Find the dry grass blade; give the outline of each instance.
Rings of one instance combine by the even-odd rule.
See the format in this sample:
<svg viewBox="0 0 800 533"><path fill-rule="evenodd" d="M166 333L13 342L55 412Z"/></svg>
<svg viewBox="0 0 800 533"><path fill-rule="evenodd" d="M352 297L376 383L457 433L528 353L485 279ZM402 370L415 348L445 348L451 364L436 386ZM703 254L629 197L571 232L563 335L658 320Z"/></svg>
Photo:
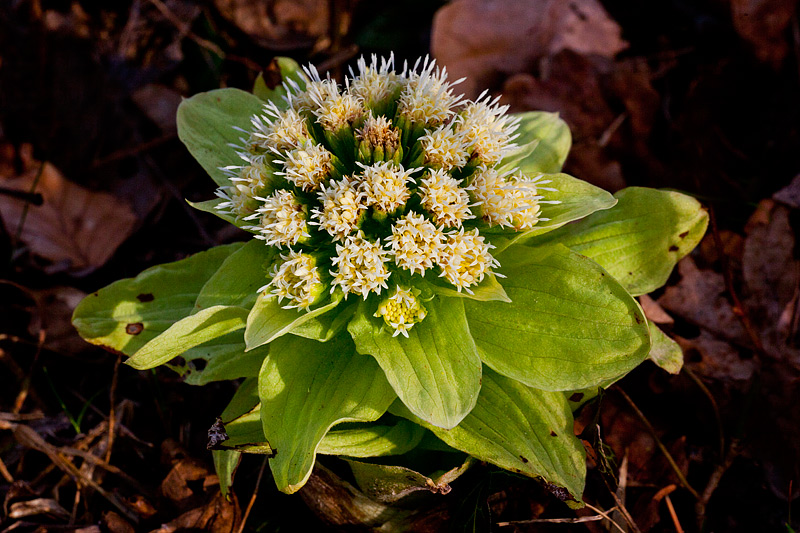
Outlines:
<svg viewBox="0 0 800 533"><path fill-rule="evenodd" d="M521 525L539 523L571 524L583 523L604 520L608 516L601 514L596 515L571 518L559 518L537 519L522 520L516 521L498 522L495 526L502 527L506 527L514 525ZM616 506L608 511L609 512L615 511Z"/></svg>

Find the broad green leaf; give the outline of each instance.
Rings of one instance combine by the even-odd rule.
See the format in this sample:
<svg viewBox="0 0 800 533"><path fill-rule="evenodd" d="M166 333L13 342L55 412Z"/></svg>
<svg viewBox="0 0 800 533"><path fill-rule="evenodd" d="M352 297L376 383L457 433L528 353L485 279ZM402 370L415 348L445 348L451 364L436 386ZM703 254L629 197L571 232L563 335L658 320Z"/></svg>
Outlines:
<svg viewBox="0 0 800 533"><path fill-rule="evenodd" d="M468 457L464 463L438 476L429 477L409 468L401 466L376 464L347 459L359 488L371 499L383 503L395 502L415 492L424 491L441 494L447 494L452 489L449 485L469 468L475 461Z"/></svg>
<svg viewBox="0 0 800 533"><path fill-rule="evenodd" d="M216 272L203 287L196 300L196 306L198 310L217 305L225 305L249 308L254 304L258 295L258 289L266 285L268 278L267 269L275 254L275 247L267 246L262 240L252 239L242 247L227 258Z"/></svg>
<svg viewBox="0 0 800 533"><path fill-rule="evenodd" d="M679 374L683 365L683 352L680 346L674 340L669 337L657 326L651 322L649 323L652 345L649 355L649 359L664 370L672 374Z"/></svg>
<svg viewBox="0 0 800 533"><path fill-rule="evenodd" d="M340 428L336 427L327 433L319 446L318 453L328 455L337 455L353 457L371 457L404 454L418 445L426 431L420 426L404 419L398 419L390 424L373 423L369 424L353 424L354 427Z"/></svg>
<svg viewBox="0 0 800 533"><path fill-rule="evenodd" d="M568 223L582 218L595 212L612 208L618 202L611 193L578 179L565 174L548 174L543 176L542 187L555 189L555 191L540 190L545 201L556 201L561 202L556 204L540 203L541 211L540 217L547 220L541 220L531 229L510 234L506 231L500 231L501 236L493 236L494 230L486 232L492 243L497 247L493 255L497 256L510 245L518 243L523 243L535 236L552 231Z"/></svg>
<svg viewBox="0 0 800 533"><path fill-rule="evenodd" d="M230 185L228 176L220 169L227 166L240 164L242 160L237 154L237 146L243 146L241 139L247 135L234 128L251 129L251 116L261 112L264 103L259 97L238 89L224 88L198 94L181 102L177 114L178 136L194 157L219 186Z"/></svg>
<svg viewBox="0 0 800 533"><path fill-rule="evenodd" d="M341 293L337 291L332 295L332 300L328 303L308 312L295 309L284 309L278 301L277 297L271 294L263 294L258 297L247 319L247 325L244 336L248 351L268 343L288 333L292 333L308 322L336 308L342 300ZM311 329L303 328L304 336L313 337L318 334L322 335L326 327L324 323L310 325Z"/></svg>
<svg viewBox="0 0 800 533"><path fill-rule="evenodd" d="M648 293L662 286L667 280L677 261L689 253L702 239L708 224L708 214L698 201L691 197L677 192L635 187L630 187L616 193L618 203L613 209L594 213L582 220L531 241L530 245L546 242L558 242L583 255L593 259L617 279L634 296Z"/></svg>
<svg viewBox="0 0 800 533"><path fill-rule="evenodd" d="M460 292L452 288L452 284L449 287L444 284L439 285L436 281L428 282L431 289L435 294L448 297L465 298L480 301L496 301L511 302L502 286L495 275L491 273L486 276L482 282L475 286L470 287L471 292L463 291Z"/></svg>
<svg viewBox="0 0 800 533"><path fill-rule="evenodd" d="M299 64L293 59L286 57L275 57L270 65L267 69L267 79L262 72L256 78L253 89L253 94L261 99L265 101L271 101L280 109L285 109L289 104L283 99L287 94L286 89L282 86L286 79L290 79L297 83L302 90L306 87L307 78Z"/></svg>
<svg viewBox="0 0 800 533"><path fill-rule="evenodd" d="M556 173L560 172L567 157L572 142L570 130L565 122L555 113L535 111L515 115L522 119L516 133L520 136L514 142L520 147L500 163L500 170L508 170L518 167L525 175L534 175L542 173Z"/></svg>
<svg viewBox="0 0 800 533"><path fill-rule="evenodd" d="M240 307L232 306L212 306L177 322L171 326L162 334L151 340L130 357L125 363L139 370L153 368L165 363L191 349L204 343L245 327L248 310Z"/></svg>
<svg viewBox="0 0 800 533"><path fill-rule="evenodd" d="M541 478L548 483L564 489L579 503L585 484L585 454L583 446L573 433L573 418L567 400L562 393L542 391L496 373L489 368L484 368L483 383L479 398L474 408L458 426L446 431L420 420L409 412L400 402L395 402L389 412L406 417L426 427L447 444L478 459L527 476Z"/></svg>
<svg viewBox="0 0 800 533"><path fill-rule="evenodd" d="M540 247L515 246L504 252L500 272L505 275L504 286L513 303L464 301L469 326L484 362L498 372L533 387L551 391L573 390L593 386L605 380L614 379L630 371L647 357L650 346L647 322L638 304L619 283L594 262L559 245Z"/></svg>
<svg viewBox="0 0 800 533"><path fill-rule="evenodd" d="M253 377L257 376L262 363L268 352L267 345L251 351L246 351L241 329L210 340L181 354L181 358L185 363L181 365L169 365L172 369L181 374L185 382L191 385L203 385L213 381L230 380L245 377Z"/></svg>
<svg viewBox="0 0 800 533"><path fill-rule="evenodd" d="M217 270L228 256L238 250L243 244L238 243L213 248L182 260L149 268L134 278L120 280L85 297L75 309L72 320L80 335L89 342L130 356L149 341L162 333L174 323L192 313L197 296L206 282Z"/></svg>
<svg viewBox="0 0 800 533"><path fill-rule="evenodd" d="M245 227L252 226L252 223L239 218L238 219L233 215L219 211L216 207L225 200L218 198L205 201L197 202L186 201L190 206L198 210L212 214L250 233L256 233L253 230L245 229Z"/></svg>
<svg viewBox="0 0 800 533"><path fill-rule="evenodd" d="M259 404L258 391L258 382L257 377L248 377L240 384L229 403L220 415L223 422L230 421L243 415L249 412Z"/></svg>
<svg viewBox="0 0 800 533"><path fill-rule="evenodd" d="M474 406L480 388L481 372L480 360L464 314L464 299L437 297L425 303L428 312L427 317L409 330L409 337L392 336L393 330L381 319L373 317L375 304L363 301L348 327L359 353L370 354L376 359L397 394L414 414L436 426L450 428L455 427Z"/></svg>
<svg viewBox="0 0 800 533"><path fill-rule="evenodd" d="M226 499L230 500L229 496L230 488L233 483L233 478L241 457L241 453L229 450L212 450L212 458L214 466L220 485L220 490L222 494Z"/></svg>
<svg viewBox="0 0 800 533"><path fill-rule="evenodd" d="M219 445L221 449L228 449L238 452L273 456L276 452L265 437L261 420L261 408L259 403L249 411L229 421L225 422L225 418L223 418L224 427L228 438Z"/></svg>
<svg viewBox="0 0 800 533"><path fill-rule="evenodd" d="M261 418L265 436L276 453L269 463L277 486L283 492L294 493L304 485L311 473L319 445L326 433L337 423L348 421L368 422L379 419L396 397L379 367L371 357L355 353L354 345L347 335L341 335L325 343L293 336L283 336L272 343L259 377L259 394L261 401Z"/></svg>

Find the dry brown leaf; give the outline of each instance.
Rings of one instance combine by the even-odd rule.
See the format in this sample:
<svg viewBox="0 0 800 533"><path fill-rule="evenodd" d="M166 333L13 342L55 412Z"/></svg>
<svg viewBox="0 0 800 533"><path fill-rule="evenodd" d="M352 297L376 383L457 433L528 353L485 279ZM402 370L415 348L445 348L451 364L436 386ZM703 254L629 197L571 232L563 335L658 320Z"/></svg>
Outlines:
<svg viewBox="0 0 800 533"><path fill-rule="evenodd" d="M285 50L311 46L328 32L329 22L329 3L324 0L274 0L267 2L260 0L215 0L215 5L221 14L238 28L263 46L275 50Z"/></svg>
<svg viewBox="0 0 800 533"><path fill-rule="evenodd" d="M769 63L776 68L780 66L789 51L789 46L786 35L788 27L797 8L797 0L731 0L731 10L734 27L739 35L754 47L756 56L759 60Z"/></svg>
<svg viewBox="0 0 800 533"><path fill-rule="evenodd" d="M131 96L134 102L159 129L165 134L177 133L176 115L178 107L182 100L181 95L172 88L159 84L152 83L144 86L133 92Z"/></svg>
<svg viewBox="0 0 800 533"><path fill-rule="evenodd" d="M44 205L28 207L21 235L21 239L35 255L45 258L74 272L92 270L105 264L119 246L132 232L137 219L129 206L110 194L88 190L69 181L51 164L45 163L43 167L32 156L32 147L24 144L19 154L24 166L24 172L19 176L0 175L0 186L27 192L32 191L41 167L41 174L34 190L44 198ZM9 234L16 235L25 207L24 202L0 194L0 215Z"/></svg>
<svg viewBox="0 0 800 533"><path fill-rule="evenodd" d="M794 177L791 183L774 194L773 199L795 209L800 209L800 173Z"/></svg>
<svg viewBox="0 0 800 533"><path fill-rule="evenodd" d="M669 325L674 324L674 319L654 300L650 296L645 294L639 297L639 301L644 312L648 320L657 324Z"/></svg>
<svg viewBox="0 0 800 533"><path fill-rule="evenodd" d="M558 0L457 0L442 7L434 16L431 47L433 54L441 64L446 65L453 78L467 77L466 82L458 87L469 97L476 97L482 88L492 86L508 75L529 70L543 57L552 56L562 50L571 50L580 54L601 56L610 58L628 46L622 39L620 27L608 15L597 0L584 0L565 2Z"/></svg>
<svg viewBox="0 0 800 533"><path fill-rule="evenodd" d="M685 339L678 336L674 337L684 352L686 365L699 375L719 382L744 388L748 385L757 367L756 361L752 358L743 358L739 350L726 341L719 339L703 329L700 335L692 339Z"/></svg>
<svg viewBox="0 0 800 533"><path fill-rule="evenodd" d="M236 531L241 519L238 502L229 502L218 492L207 504L193 509L184 513L174 520L153 531L153 533L172 533L177 531L194 530L215 533L229 533Z"/></svg>

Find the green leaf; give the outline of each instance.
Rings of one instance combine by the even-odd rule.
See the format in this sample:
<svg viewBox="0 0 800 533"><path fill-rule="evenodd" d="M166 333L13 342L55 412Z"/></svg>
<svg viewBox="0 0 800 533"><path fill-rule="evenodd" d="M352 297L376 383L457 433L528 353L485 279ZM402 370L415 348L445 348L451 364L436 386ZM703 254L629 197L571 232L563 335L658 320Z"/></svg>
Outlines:
<svg viewBox="0 0 800 533"><path fill-rule="evenodd" d="M287 78L296 82L302 90L306 87L307 78L299 64L293 59L286 57L275 57L267 70L270 80L269 87L262 72L260 72L255 81L253 89L253 94L265 101L271 101L280 109L286 109L288 105L284 98L287 94L286 89L282 85Z"/></svg>
<svg viewBox="0 0 800 533"><path fill-rule="evenodd" d="M196 306L198 310L217 305L225 305L249 308L255 303L258 295L258 289L266 285L268 278L267 269L275 254L275 247L267 246L262 240L252 239L242 247L227 258L216 272L203 287L196 300Z"/></svg>
<svg viewBox="0 0 800 533"><path fill-rule="evenodd" d="M238 89L226 88L198 94L181 102L177 114L178 136L195 158L219 186L230 185L229 178L220 168L240 164L241 159L237 154L237 148L230 145L240 146L244 143L240 139L247 136L235 127L247 130L251 128L251 117L261 112L264 103L259 97Z"/></svg>
<svg viewBox="0 0 800 533"><path fill-rule="evenodd" d="M657 326L650 321L649 325L652 342L652 346L649 355L649 359L664 370L672 374L679 374L683 365L683 352L680 346L674 340L669 337Z"/></svg>
<svg viewBox="0 0 800 533"><path fill-rule="evenodd" d="M174 323L192 313L199 292L207 281L217 270L226 258L241 247L241 242L213 248L179 261L151 267L134 278L120 280L84 298L75 309L72 320L80 335L89 342L130 356L149 341L162 333Z"/></svg>
<svg viewBox="0 0 800 533"><path fill-rule="evenodd" d="M319 445L325 435L335 424L346 421L368 422L380 418L396 397L380 369L372 358L355 353L355 347L347 335L340 335L326 344L294 336L285 336L274 341L259 377L259 394L261 401L261 418L266 438L277 454L269 462L278 489L289 494L295 492L304 485L311 473Z"/></svg>
<svg viewBox="0 0 800 533"><path fill-rule="evenodd" d="M204 343L245 327L248 310L240 307L232 306L212 306L177 322L170 327L162 334L151 340L130 357L125 363L139 370L153 368L165 363L191 349Z"/></svg>
<svg viewBox="0 0 800 533"><path fill-rule="evenodd" d="M585 453L582 443L574 436L572 414L566 399L562 393L538 390L484 368L483 381L480 395L474 408L458 426L448 431L443 430L416 418L399 402L393 403L390 412L410 419L426 427L447 444L478 459L527 476L541 478L546 482L565 489L579 502L584 488L585 478Z"/></svg>
<svg viewBox="0 0 800 533"><path fill-rule="evenodd" d="M497 256L510 245L526 242L535 236L550 232L570 222L580 219L597 211L606 210L614 206L617 202L611 193L578 179L565 174L549 174L543 176L543 187L555 189L555 191L540 190L546 201L558 201L558 204L541 204L541 217L550 220L540 220L533 228L510 235L507 230L490 230L485 232L496 247L494 255ZM492 233L501 233L501 236L492 236Z"/></svg>
<svg viewBox="0 0 800 533"><path fill-rule="evenodd" d="M247 413L259 404L258 391L258 383L257 376L245 379L239 386L228 404L219 417L224 421L230 421Z"/></svg>
<svg viewBox="0 0 800 533"><path fill-rule="evenodd" d="M236 417L228 422L224 422L224 426L229 439L223 442L221 446L228 447L246 453L268 454L272 455L275 451L265 437L261 417L261 404L259 403L249 411Z"/></svg>
<svg viewBox="0 0 800 533"><path fill-rule="evenodd" d="M218 217L244 230L250 233L255 233L257 232L245 228L253 225L251 223L228 213L220 211L215 207L226 200L219 198L215 198L210 200L198 202L193 202L186 200L189 205L197 210L209 213Z"/></svg>
<svg viewBox="0 0 800 533"><path fill-rule="evenodd" d="M575 390L592 386L605 380L617 378L631 370L646 358L650 345L647 322L638 304L621 285L594 262L559 245L542 247L513 246L504 253L500 272L505 275L504 286L513 303L465 301L469 326L484 362L498 372L531 386L551 391Z"/></svg>
<svg viewBox="0 0 800 533"><path fill-rule="evenodd" d="M363 300L348 328L356 344L358 352L372 355L378 362L395 391L413 413L434 425L445 428L451 428L457 425L474 406L480 388L481 372L480 360L464 314L464 299L436 297L425 304L428 311L427 317L409 330L409 337L392 336L393 330L380 319L373 317L375 305Z"/></svg>
<svg viewBox="0 0 800 533"><path fill-rule="evenodd" d="M500 163L500 170L510 170L518 167L525 175L534 175L542 173L556 173L560 172L570 150L572 141L570 131L566 123L555 113L535 111L515 115L522 119L516 133L520 136L514 141L520 147Z"/></svg>
<svg viewBox="0 0 800 533"><path fill-rule="evenodd" d="M616 193L618 203L613 209L595 213L576 223L557 230L535 240L531 244L543 242L560 242L573 250L594 260L621 282L632 295L636 296L650 292L662 286L667 280L678 260L688 254L702 239L708 224L708 214L698 201L691 197L677 192L635 187L630 187Z"/></svg>
<svg viewBox="0 0 800 533"><path fill-rule="evenodd" d="M425 433L424 428L405 419L396 419L394 423L388 424L375 423L367 424L354 424L350 427L340 429L336 427L326 434L318 449L319 454L355 457L372 457L404 454L417 446Z"/></svg>
<svg viewBox="0 0 800 533"><path fill-rule="evenodd" d="M237 330L227 334L208 341L183 353L180 357L186 362L182 365L169 365L172 369L181 374L186 383L192 385L203 385L213 381L230 380L245 377L253 377L257 376L262 363L268 352L267 345L247 352L241 331ZM198 365L197 360L204 361L205 365Z"/></svg>
<svg viewBox="0 0 800 533"><path fill-rule="evenodd" d="M292 333L308 322L334 309L342 299L341 293L338 291L333 294L331 302L308 312L295 309L283 309L277 297L271 294L263 294L259 296L247 319L247 325L244 337L248 351L268 343L288 333ZM313 336L317 334L322 334L326 324L320 323L311 330L305 329L306 336Z"/></svg>
<svg viewBox="0 0 800 533"><path fill-rule="evenodd" d="M233 478L241 457L241 452L226 450L212 450L212 458L215 470L219 480L220 486L220 490L223 496L230 501L229 495L230 489L233 483Z"/></svg>
<svg viewBox="0 0 800 533"><path fill-rule="evenodd" d="M472 290L471 294L465 291L460 292L452 288L452 286L440 285L435 281L429 281L428 285L435 294L448 297L465 298L480 301L496 301L509 302L511 301L494 274L490 273L478 285L469 288Z"/></svg>

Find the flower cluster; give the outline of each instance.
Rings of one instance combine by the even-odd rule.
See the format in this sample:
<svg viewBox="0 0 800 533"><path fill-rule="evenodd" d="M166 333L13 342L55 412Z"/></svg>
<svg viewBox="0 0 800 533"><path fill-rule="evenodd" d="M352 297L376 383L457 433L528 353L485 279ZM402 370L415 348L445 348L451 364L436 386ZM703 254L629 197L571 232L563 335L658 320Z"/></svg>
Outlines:
<svg viewBox="0 0 800 533"><path fill-rule="evenodd" d="M376 313L397 333L408 336L408 329L426 317L418 286L422 277L469 293L499 266L481 229L516 231L529 229L540 221L541 176L528 177L515 170L499 171L501 161L515 149L517 122L497 100L484 95L471 102L456 94L446 71L427 58L396 72L393 57L379 61L374 56L369 64L363 57L344 85L321 77L313 67L306 68L307 83L288 82L284 104L266 103L262 113L251 118L252 127L239 153L245 164L225 168L232 184L220 189L218 209L244 223L255 236L280 250L263 290L275 295L285 307L308 310L336 290L364 298L387 291Z"/></svg>

